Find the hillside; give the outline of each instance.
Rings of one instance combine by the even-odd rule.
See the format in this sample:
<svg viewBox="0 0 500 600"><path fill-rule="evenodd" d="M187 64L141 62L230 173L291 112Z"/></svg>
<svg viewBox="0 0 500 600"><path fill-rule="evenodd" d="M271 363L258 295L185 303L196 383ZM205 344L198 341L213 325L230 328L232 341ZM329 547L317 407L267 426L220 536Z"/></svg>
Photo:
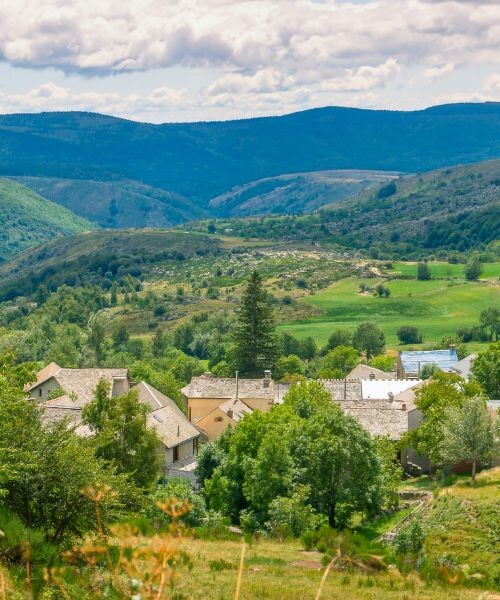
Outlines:
<svg viewBox="0 0 500 600"><path fill-rule="evenodd" d="M96 227L86 220L77 216L68 210L40 196L22 185L7 179L0 179L0 222L2 226L0 233L0 261L4 261L11 256L26 249L52 239L94 229Z"/></svg>
<svg viewBox="0 0 500 600"><path fill-rule="evenodd" d="M330 203L338 203L356 195L363 190L392 179L396 174L372 171L320 171L308 173L296 173L267 178L236 187L210 201L210 207L215 214L221 216L243 216L292 213L296 214L312 212L320 207Z"/></svg>
<svg viewBox="0 0 500 600"><path fill-rule="evenodd" d="M112 228L145 227L167 227L204 216L207 212L188 199L177 194L133 181L99 181L75 179L65 179L42 177L15 177L14 179L47 198L64 206L75 213L103 227Z"/></svg>
<svg viewBox="0 0 500 600"><path fill-rule="evenodd" d="M17 256L8 263L0 266L0 298L5 299L32 292L42 283L55 290L59 285L97 284L107 288L115 278L122 278L128 275L139 277L144 273L161 272L168 274L168 264L183 262L190 258L210 255L219 253L219 241L207 236L189 234L158 229L152 230L110 230L85 233L44 244Z"/></svg>
<svg viewBox="0 0 500 600"><path fill-rule="evenodd" d="M0 173L15 176L35 176L106 181L132 179L197 200L206 201L226 192L233 187L268 177L298 172L349 169L420 172L455 164L475 162L500 156L500 103L446 105L408 112L327 107L282 116L231 121L152 125L95 114L78 112L5 115L0 117Z"/></svg>
<svg viewBox="0 0 500 600"><path fill-rule="evenodd" d="M233 235L271 239L300 240L311 240L323 243L333 243L345 247L369 251L375 256L381 253L397 256L416 257L439 251L448 252L482 249L491 242L500 238L500 159L473 164L442 169L422 174L401 177L388 184L361 192L357 197L347 200L340 207L335 204L322 208L318 214L292 217L270 217L262 219L232 219L220 220L216 225L219 230L230 229Z"/></svg>

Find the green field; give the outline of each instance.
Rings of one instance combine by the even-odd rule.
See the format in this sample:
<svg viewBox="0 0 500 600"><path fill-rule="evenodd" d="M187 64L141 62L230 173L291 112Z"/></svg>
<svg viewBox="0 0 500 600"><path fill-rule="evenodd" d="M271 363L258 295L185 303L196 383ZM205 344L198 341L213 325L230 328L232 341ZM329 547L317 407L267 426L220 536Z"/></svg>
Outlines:
<svg viewBox="0 0 500 600"><path fill-rule="evenodd" d="M436 262L428 262L431 272L432 278L464 278L464 264L452 264L445 262ZM417 263L413 262L395 262L392 269L387 270L387 275L399 275L416 277ZM500 261L493 263L484 263L481 278L486 279L494 279L500 277Z"/></svg>
<svg viewBox="0 0 500 600"><path fill-rule="evenodd" d="M341 327L353 330L360 322L372 321L378 324L386 334L386 341L389 347L398 347L397 330L401 325L412 325L417 327L424 336L424 343L439 341L444 335L454 335L459 328L472 326L478 323L479 315L484 308L498 305L500 300L500 288L490 283L460 281L451 284L442 280L422 281L348 278L337 282L325 289L304 299L322 311L321 315L304 320L288 323L279 327L300 338L311 336L320 344L325 344L332 330ZM359 293L360 282L368 283L372 288L381 282L389 288L392 295L388 298L380 298Z"/></svg>

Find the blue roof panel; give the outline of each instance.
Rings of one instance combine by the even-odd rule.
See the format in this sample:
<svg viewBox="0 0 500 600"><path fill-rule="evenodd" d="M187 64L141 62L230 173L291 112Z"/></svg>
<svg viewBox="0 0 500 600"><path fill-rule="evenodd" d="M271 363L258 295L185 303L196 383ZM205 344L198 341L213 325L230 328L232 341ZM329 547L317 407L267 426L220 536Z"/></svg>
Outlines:
<svg viewBox="0 0 500 600"><path fill-rule="evenodd" d="M415 351L401 352L401 361L405 373L418 373L425 364L435 364L443 371L454 372L453 368L459 360L455 348L451 348L446 350Z"/></svg>

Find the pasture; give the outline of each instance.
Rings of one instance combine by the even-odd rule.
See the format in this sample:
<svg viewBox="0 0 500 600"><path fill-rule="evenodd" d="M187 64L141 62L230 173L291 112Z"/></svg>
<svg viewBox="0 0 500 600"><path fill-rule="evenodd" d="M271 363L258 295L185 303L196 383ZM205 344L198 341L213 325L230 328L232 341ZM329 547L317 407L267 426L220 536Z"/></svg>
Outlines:
<svg viewBox="0 0 500 600"><path fill-rule="evenodd" d="M431 261L429 263L432 277L442 279L453 278L464 279L464 264L451 264L447 262ZM417 267L417 262L395 262L392 269L387 270L388 275L411 277L416 277ZM500 277L500 262L484 263L481 279L496 279Z"/></svg>
<svg viewBox="0 0 500 600"><path fill-rule="evenodd" d="M350 277L336 282L325 289L303 299L322 311L320 315L281 325L279 329L290 333L300 338L311 336L321 345L325 344L331 332L338 327L353 330L360 322L373 321L385 332L387 346L394 349L400 348L396 333L399 327L406 325L416 326L424 336L423 343L439 341L444 335L454 335L458 329L478 324L480 312L487 307L500 305L500 288L492 283L438 280L422 281L403 279L388 280L384 278L368 279ZM362 282L373 288L380 282L390 289L391 294L389 298L379 298L369 294L360 294L359 287Z"/></svg>

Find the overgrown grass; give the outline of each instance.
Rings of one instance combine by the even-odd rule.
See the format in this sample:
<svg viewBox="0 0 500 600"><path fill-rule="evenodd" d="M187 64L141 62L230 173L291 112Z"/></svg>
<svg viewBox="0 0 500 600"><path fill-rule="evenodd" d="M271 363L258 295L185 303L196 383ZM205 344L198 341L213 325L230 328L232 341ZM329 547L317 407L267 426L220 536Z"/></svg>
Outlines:
<svg viewBox="0 0 500 600"><path fill-rule="evenodd" d="M464 279L464 264L451 264L446 262L432 261L428 263L433 278L448 278L448 277ZM390 275L401 275L409 277L416 277L417 266L417 262L394 262L392 268L386 272ZM500 277L500 261L493 263L484 263L481 278L496 278Z"/></svg>

